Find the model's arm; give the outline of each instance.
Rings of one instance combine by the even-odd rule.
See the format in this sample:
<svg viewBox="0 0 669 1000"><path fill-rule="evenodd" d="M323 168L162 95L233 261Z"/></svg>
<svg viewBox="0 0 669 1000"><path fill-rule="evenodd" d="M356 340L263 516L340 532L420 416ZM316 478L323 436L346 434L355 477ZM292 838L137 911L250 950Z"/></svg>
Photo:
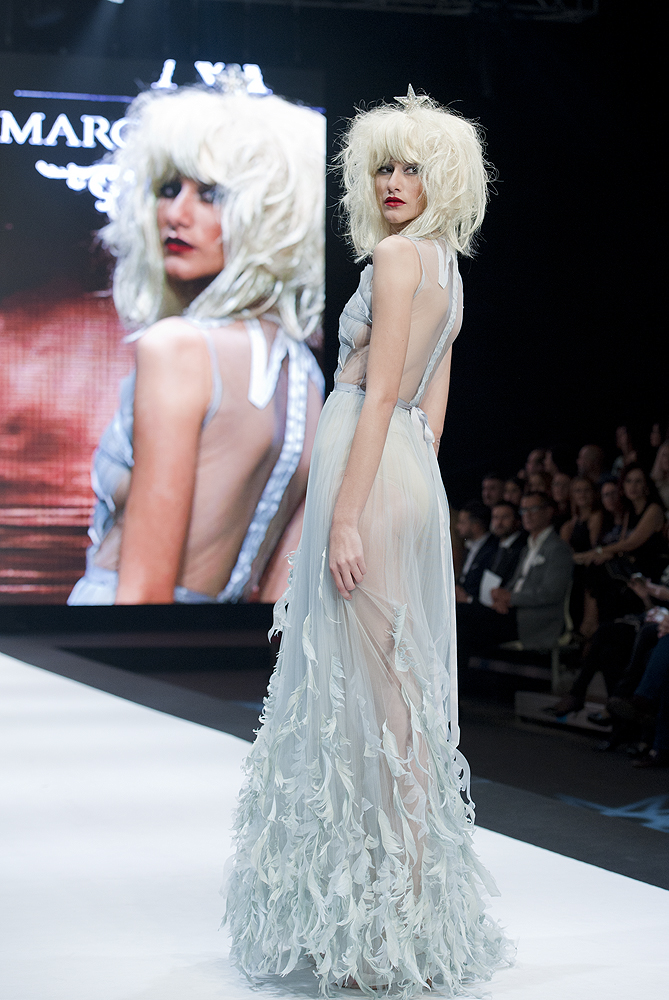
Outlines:
<svg viewBox="0 0 669 1000"><path fill-rule="evenodd" d="M381 242L374 252L373 301L373 320L366 379L366 393L334 511L330 535L329 566L338 590L344 598L350 599L350 593L362 579L366 571L363 549L358 524L379 466L393 410L397 403L409 337L412 299L420 279L420 265L417 251L409 240L393 236Z"/></svg>
<svg viewBox="0 0 669 1000"><path fill-rule="evenodd" d="M178 319L160 321L138 341L133 443L134 465L124 520L116 604L171 603L180 568L189 522L195 482L200 430L211 391L211 375L205 343L200 333Z"/></svg>

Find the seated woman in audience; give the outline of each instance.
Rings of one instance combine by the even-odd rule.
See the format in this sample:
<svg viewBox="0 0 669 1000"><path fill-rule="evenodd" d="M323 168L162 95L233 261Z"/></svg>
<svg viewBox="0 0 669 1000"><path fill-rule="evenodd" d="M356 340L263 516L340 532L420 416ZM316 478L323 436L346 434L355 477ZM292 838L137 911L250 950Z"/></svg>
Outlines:
<svg viewBox="0 0 669 1000"><path fill-rule="evenodd" d="M584 477L576 477L570 483L571 518L561 526L560 537L569 544L574 555L589 551L597 545L601 533L602 521L602 512L598 508L595 488L590 480ZM574 572L570 602L570 612L575 630L580 631L586 636L591 636L597 628L597 620L596 605L588 587L589 568L584 565L577 565Z"/></svg>
<svg viewBox="0 0 669 1000"><path fill-rule="evenodd" d="M622 498L617 478L611 475L604 478L600 488L600 498L602 510L602 524L601 535L598 541L602 546L614 543L620 538L624 515L624 510Z"/></svg>
<svg viewBox="0 0 669 1000"><path fill-rule="evenodd" d="M665 508L669 508L669 440L664 440L658 447L653 466L650 475L653 482L663 503Z"/></svg>
<svg viewBox="0 0 669 1000"><path fill-rule="evenodd" d="M556 512L553 523L555 530L559 532L561 528L571 517L570 491L571 479L569 475L558 470L552 477L550 493L556 505Z"/></svg>
<svg viewBox="0 0 669 1000"><path fill-rule="evenodd" d="M587 551L574 554L576 565L601 567L601 571L593 575L592 589L598 605L600 621L610 621L622 615L641 611L639 600L625 584L634 573L656 582L663 567L662 555L665 547L663 531L665 522L664 510L653 483L638 463L632 463L623 470L620 481L622 490L624 511L620 537L617 541L592 547ZM607 573L604 568L610 562Z"/></svg>
<svg viewBox="0 0 669 1000"><path fill-rule="evenodd" d="M523 494L524 484L518 477L511 477L505 481L503 496L503 500L511 503L518 507Z"/></svg>

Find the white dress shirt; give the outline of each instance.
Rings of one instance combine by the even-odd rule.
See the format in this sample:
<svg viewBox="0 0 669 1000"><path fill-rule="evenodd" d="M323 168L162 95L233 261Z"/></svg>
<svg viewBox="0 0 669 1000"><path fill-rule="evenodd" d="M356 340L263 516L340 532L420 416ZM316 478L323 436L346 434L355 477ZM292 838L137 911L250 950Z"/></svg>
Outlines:
<svg viewBox="0 0 669 1000"><path fill-rule="evenodd" d="M476 540L465 540L465 546L469 551L461 572L460 580L463 580L468 572L479 550L490 536L490 532L487 532Z"/></svg>
<svg viewBox="0 0 669 1000"><path fill-rule="evenodd" d="M543 543L553 530L552 524L548 526L533 539L530 535L527 540L527 553L524 559L521 572L513 588L513 593L519 593L522 589L524 583L530 570L536 563Z"/></svg>

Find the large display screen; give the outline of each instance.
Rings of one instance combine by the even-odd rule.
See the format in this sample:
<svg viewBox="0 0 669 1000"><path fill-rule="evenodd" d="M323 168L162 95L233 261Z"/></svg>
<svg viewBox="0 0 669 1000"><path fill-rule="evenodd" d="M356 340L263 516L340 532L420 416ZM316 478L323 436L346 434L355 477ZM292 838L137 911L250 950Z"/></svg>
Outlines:
<svg viewBox="0 0 669 1000"><path fill-rule="evenodd" d="M0 604L66 604L274 601L288 581L287 554L298 542L311 443L323 392L318 356L324 263L323 186L325 137L319 74L199 61L143 61L4 55L0 74ZM229 124L218 98L239 99ZM130 104L140 93L146 95L139 113ZM136 351L146 358L135 377ZM190 427L192 455L183 451Z"/></svg>

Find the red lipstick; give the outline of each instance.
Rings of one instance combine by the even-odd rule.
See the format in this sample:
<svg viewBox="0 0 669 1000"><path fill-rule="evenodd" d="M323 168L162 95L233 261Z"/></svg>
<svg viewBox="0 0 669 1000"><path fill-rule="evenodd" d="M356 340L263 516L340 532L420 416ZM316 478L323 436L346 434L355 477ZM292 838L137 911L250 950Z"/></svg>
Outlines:
<svg viewBox="0 0 669 1000"><path fill-rule="evenodd" d="M176 237L169 237L164 241L164 245L168 252L175 254L185 253L194 249L190 244Z"/></svg>
<svg viewBox="0 0 669 1000"><path fill-rule="evenodd" d="M406 204L402 200L395 197L389 197L385 199L384 204L389 207L395 207Z"/></svg>

